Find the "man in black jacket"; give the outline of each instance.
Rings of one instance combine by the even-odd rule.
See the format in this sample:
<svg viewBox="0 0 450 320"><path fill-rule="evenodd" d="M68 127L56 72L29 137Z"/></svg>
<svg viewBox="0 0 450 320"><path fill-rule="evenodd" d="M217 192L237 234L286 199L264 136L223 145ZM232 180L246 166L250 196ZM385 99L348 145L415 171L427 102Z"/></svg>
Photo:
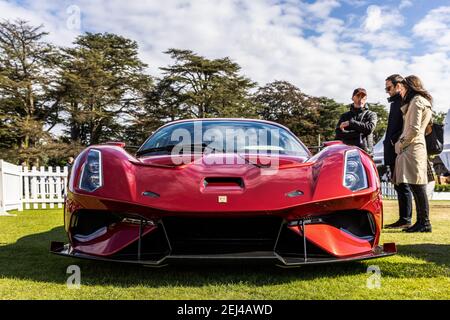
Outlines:
<svg viewBox="0 0 450 320"><path fill-rule="evenodd" d="M358 88L354 90L352 97L353 103L349 106L350 110L342 115L339 120L335 131L336 133L336 139L344 142L345 144L357 146L372 155L373 151L373 135L377 122L377 116L375 112L369 110L367 106L366 107L367 94L366 90L362 88Z"/></svg>
<svg viewBox="0 0 450 320"><path fill-rule="evenodd" d="M405 81L403 77L397 74L395 74L388 77L385 82L385 90L389 95L388 102L390 102L390 109L386 134L384 142L384 163L390 170L392 176L395 171L395 163L396 155L394 146L399 139L403 129L403 115L400 109L402 105L402 99L399 93L399 88L398 84ZM385 228L405 228L411 226L412 210L412 194L408 184L402 184L394 185L397 195L399 207L399 220L392 224L386 225Z"/></svg>

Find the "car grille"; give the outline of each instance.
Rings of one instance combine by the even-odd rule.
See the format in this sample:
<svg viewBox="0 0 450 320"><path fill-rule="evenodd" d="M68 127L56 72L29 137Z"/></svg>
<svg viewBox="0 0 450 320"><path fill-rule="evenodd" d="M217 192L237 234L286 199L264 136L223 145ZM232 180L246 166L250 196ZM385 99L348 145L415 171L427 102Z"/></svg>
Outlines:
<svg viewBox="0 0 450 320"><path fill-rule="evenodd" d="M172 249L172 254L217 254L236 253L258 251L273 251L282 221L281 217L271 216L262 216L257 217L229 217L225 218L213 217L166 217L162 219L165 230Z"/></svg>

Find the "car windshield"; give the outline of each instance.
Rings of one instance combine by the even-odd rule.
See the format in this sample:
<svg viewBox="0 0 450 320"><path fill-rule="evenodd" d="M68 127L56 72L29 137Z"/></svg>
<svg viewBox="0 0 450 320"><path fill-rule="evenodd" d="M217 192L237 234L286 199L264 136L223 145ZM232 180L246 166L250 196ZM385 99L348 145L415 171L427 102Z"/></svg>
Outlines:
<svg viewBox="0 0 450 320"><path fill-rule="evenodd" d="M206 121L198 121L182 122L169 125L158 130L148 139L138 151L138 155L152 155L169 154L175 151L184 153L189 152L203 152L207 149L216 152L239 153L278 154L305 157L310 156L307 150L292 133L281 127L268 123L253 121L210 120Z"/></svg>

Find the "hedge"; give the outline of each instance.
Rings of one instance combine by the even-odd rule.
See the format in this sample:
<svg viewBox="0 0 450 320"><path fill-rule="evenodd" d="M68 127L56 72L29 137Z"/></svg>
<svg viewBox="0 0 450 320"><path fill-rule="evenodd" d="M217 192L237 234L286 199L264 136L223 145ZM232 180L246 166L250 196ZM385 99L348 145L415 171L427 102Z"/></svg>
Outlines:
<svg viewBox="0 0 450 320"><path fill-rule="evenodd" d="M435 187L434 191L437 192L450 192L450 184L440 184L442 185L436 184Z"/></svg>

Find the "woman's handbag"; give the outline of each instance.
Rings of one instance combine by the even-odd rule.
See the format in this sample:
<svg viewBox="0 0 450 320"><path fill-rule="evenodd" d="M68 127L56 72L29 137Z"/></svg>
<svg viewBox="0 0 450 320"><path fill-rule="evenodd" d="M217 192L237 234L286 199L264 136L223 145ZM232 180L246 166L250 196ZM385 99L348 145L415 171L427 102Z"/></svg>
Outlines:
<svg viewBox="0 0 450 320"><path fill-rule="evenodd" d="M433 167L433 163L429 160L427 160L427 175L428 181L429 183L435 181L435 173Z"/></svg>
<svg viewBox="0 0 450 320"><path fill-rule="evenodd" d="M428 155L436 155L440 154L443 150L444 142L443 134L444 132L443 128L444 126L439 124L430 122L426 130L425 138L426 142L426 146Z"/></svg>

